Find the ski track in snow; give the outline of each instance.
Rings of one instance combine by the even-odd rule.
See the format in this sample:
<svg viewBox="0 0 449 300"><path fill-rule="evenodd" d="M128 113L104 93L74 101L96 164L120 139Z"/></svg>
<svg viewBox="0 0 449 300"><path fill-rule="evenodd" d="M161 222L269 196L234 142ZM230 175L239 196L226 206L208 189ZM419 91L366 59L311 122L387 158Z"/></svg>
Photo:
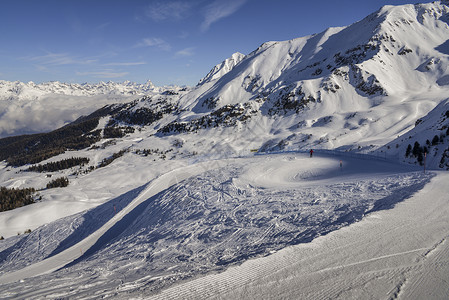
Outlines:
<svg viewBox="0 0 449 300"><path fill-rule="evenodd" d="M267 257L250 260L239 266L232 267L222 273L206 276L174 286L148 299L335 299L447 299L449 295L448 283L449 277L449 252L447 215L449 211L448 200L449 189L446 184L449 179L449 174L440 173L424 189L392 210L376 212L367 217L362 221L319 238L310 243L289 247Z"/></svg>
<svg viewBox="0 0 449 300"><path fill-rule="evenodd" d="M145 200L153 196L168 187L166 181L174 180L181 180L198 172L204 170L202 166L207 164L205 163L192 166L189 166L181 169L184 173L179 172L179 170L170 171L151 182L147 186L130 204L116 214L105 224L100 228L75 245L61 252L42 261L17 271L5 275L0 278L0 282L11 282L23 278L30 277L51 272L56 270L84 255L84 251L96 245L96 242L111 228L141 203Z"/></svg>
<svg viewBox="0 0 449 300"><path fill-rule="evenodd" d="M100 228L74 222L81 216L70 217L43 227L47 229L76 225L52 244L40 237L42 228L34 231L34 238L24 239L0 254L2 261L0 282L4 291L1 297L37 298L44 296L82 298L91 295L116 295L126 297L137 293L148 295L166 288L175 282L215 271L224 271L228 266L245 261L250 257L265 256L294 244L305 243L361 219L368 212L392 207L420 189L433 176L412 172L408 168L383 162L344 158L344 170L338 167L340 158L325 155L311 159L302 154L281 154L200 163L169 172L150 182L147 186L130 192L120 203L120 197L114 200L118 207L117 215L110 215ZM47 253L47 258L32 255L32 249L17 251L21 244L39 244L40 253ZM88 232L73 234L85 225ZM327 272L338 272L339 268L330 268ZM315 169L309 177L307 169ZM275 184L268 181L270 174ZM98 209L99 214L105 209Z"/></svg>

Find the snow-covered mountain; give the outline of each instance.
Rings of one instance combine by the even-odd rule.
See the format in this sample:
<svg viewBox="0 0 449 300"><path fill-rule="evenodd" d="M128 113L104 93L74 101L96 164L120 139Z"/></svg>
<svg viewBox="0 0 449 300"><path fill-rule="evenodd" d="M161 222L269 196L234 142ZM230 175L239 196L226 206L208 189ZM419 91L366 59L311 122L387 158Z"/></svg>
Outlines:
<svg viewBox="0 0 449 300"><path fill-rule="evenodd" d="M443 222L447 206L435 208L446 203L447 187L440 184L448 177L443 172L423 173L421 163L434 170L447 170L449 161L449 2L443 1L415 5L387 6L348 27L331 28L321 33L288 41L265 43L248 55L237 53L216 66L193 88L156 88L150 83L139 86L132 84L69 85L54 83L40 85L2 82L7 88L0 127L6 133L25 131L28 125L42 128L53 104L59 103L60 114L49 121L48 128L54 129L58 117L66 126L46 134L0 139L3 162L0 166L0 181L5 188L38 188L37 203L0 213L0 235L7 237L0 246L0 298L84 297L88 295L128 297L152 295L177 281L224 269L253 257L272 254L290 245L309 241L413 197L414 205L430 195L438 200L429 205L423 204L403 215L409 216L417 210L428 209L433 231L425 231L416 238L411 230L399 239L405 246L390 251L372 250L367 257L353 262L360 253L343 253L323 259L325 266L304 276L332 273L328 276L334 280L343 260L351 267L375 263L375 270L357 279L350 288L341 287L349 296L354 289L373 287L393 299L408 285L412 285L411 274L421 273L424 277L428 253L447 254L447 222ZM340 291L313 289L308 298L341 296ZM411 225L386 214L368 221L382 222L384 217L403 230ZM69 186L62 188L46 188L53 178L68 178ZM376 232L377 249L385 249L384 230ZM438 273L447 274L445 263L437 265ZM309 149L316 149L312 160L308 153ZM310 245L313 253L321 244ZM16 235L30 228L32 233ZM448 291L439 288L438 295Z"/></svg>
<svg viewBox="0 0 449 300"><path fill-rule="evenodd" d="M429 89L447 86L447 57L449 50L447 43L448 29L447 19L448 7L439 2L425 4L398 6L388 6L358 22L346 27L330 28L319 34L282 42L267 42L248 55L237 59L233 56L211 70L210 74L217 74L211 78L206 76L210 84L201 88L202 96L197 99L196 94L191 96L200 104L212 97L221 99L217 103L217 107L236 104L259 98L269 102L269 108L276 104L285 104L303 101L322 102L320 109L336 106L326 102L359 102L379 96L401 96L405 92L415 94Z"/></svg>
<svg viewBox="0 0 449 300"><path fill-rule="evenodd" d="M235 67L245 56L245 55L238 52L232 55L232 56L221 63L217 65L203 78L199 81L198 85L202 85L203 84L217 79L221 77L227 73Z"/></svg>
<svg viewBox="0 0 449 300"><path fill-rule="evenodd" d="M234 140L247 140L247 148L263 149L293 147L301 149L322 148L347 150L356 148L366 151L373 151L413 128L417 119L427 114L446 98L449 88L448 47L449 30L447 21L448 7L443 1L416 5L386 6L362 20L346 27L330 28L321 33L288 41L265 43L248 55L237 53L216 66L194 88L178 93L179 88L175 88L173 94L179 95L179 111L174 112L175 118L167 118L158 129L159 135L184 135L201 130L204 139L222 141L223 147L234 147L228 137L222 138L218 131L210 128L232 128ZM138 85L127 82L123 84L68 85L55 82L43 85L8 83L3 86L16 85L6 89L18 97L49 91L54 95L99 95L110 97L136 94L159 95L168 89L157 89L150 83ZM14 109L16 101L4 111L12 110L3 117L9 125L12 118L22 115ZM16 132L6 124L0 127L8 136ZM112 101L96 101L99 107ZM32 124L24 121L23 129L28 125L36 125L37 121ZM89 112L87 108L75 116ZM64 124L68 122L68 117L64 115ZM44 126L27 126L32 128L41 128ZM22 105L18 110L27 111ZM24 120L34 120L29 116Z"/></svg>
<svg viewBox="0 0 449 300"><path fill-rule="evenodd" d="M57 82L49 82L38 84L31 82L25 83L0 80L0 133L1 137L50 131L74 121L80 116L89 114L105 105L128 102L144 95L158 95L169 92L176 93L181 90L186 90L185 87L170 86L164 87L156 87L149 81L143 84L126 81L122 83L108 82L102 82L95 84L72 84Z"/></svg>
<svg viewBox="0 0 449 300"><path fill-rule="evenodd" d="M37 100L47 95L51 94L77 96L111 95L126 95L130 96L147 94L157 89L150 80L143 84L126 81L122 83L108 82L101 82L94 84L85 83L81 84L73 83L64 83L56 81L37 84L33 82L24 83L16 81L14 82L0 80L0 100Z"/></svg>
<svg viewBox="0 0 449 300"><path fill-rule="evenodd" d="M319 148L346 150L374 151L413 128L417 120L430 112L442 101L446 99L449 91L448 46L449 33L448 18L449 7L443 1L423 4L396 6L386 6L362 20L346 27L330 28L318 34L283 42L268 42L244 57L232 57L217 66L191 92L180 97L180 108L182 112L176 120L157 130L160 135L179 135L187 138L189 133L201 131L204 141L214 141L216 149L233 147L269 150L288 148L302 149ZM221 134L215 127L232 131L232 135Z"/></svg>

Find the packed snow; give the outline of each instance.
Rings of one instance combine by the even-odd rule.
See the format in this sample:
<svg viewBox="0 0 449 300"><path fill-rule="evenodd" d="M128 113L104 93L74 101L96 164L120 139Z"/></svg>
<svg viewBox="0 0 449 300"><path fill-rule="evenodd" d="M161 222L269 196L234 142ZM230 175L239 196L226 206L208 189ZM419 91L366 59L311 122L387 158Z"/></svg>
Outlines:
<svg viewBox="0 0 449 300"><path fill-rule="evenodd" d="M129 293L142 293L149 295L177 281L214 271L220 271L231 265L245 261L249 258L268 255L291 245L309 242L318 237L360 220L367 214L394 207L396 203L407 199L429 182L433 174L385 161L340 157L317 153L311 159L308 153L293 153L265 155L205 162L181 167L158 177L146 185L122 195L86 212L64 218L34 230L31 234L18 238L3 251L0 282L4 285L2 297L19 297L24 298L61 295L81 297L89 295L119 295L125 297ZM48 293L57 288L57 294Z"/></svg>
<svg viewBox="0 0 449 300"><path fill-rule="evenodd" d="M449 210L447 181L449 180L449 173L438 172L428 185L405 201L396 205L395 209L371 213L359 222L322 236L309 243L288 247L266 257L249 260L238 266L234 266L219 274L212 274L176 285L152 297L147 297L142 293L134 292L130 298L141 299L304 299L447 299L449 295L447 282L449 278L449 250L448 235L449 223L447 217Z"/></svg>

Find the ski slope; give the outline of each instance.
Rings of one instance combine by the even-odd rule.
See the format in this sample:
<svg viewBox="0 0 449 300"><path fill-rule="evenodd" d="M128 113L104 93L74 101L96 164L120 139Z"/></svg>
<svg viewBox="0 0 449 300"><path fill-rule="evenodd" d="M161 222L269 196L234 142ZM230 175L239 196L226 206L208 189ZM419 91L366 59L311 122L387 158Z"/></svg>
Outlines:
<svg viewBox="0 0 449 300"><path fill-rule="evenodd" d="M31 265L15 272L9 273L0 277L0 283L8 283L35 276L52 272L61 268L70 263L75 261L83 256L86 250L90 252L95 251L95 247L99 247L98 243L106 243L101 239L107 236L121 220L128 214L132 213L135 208L145 200L152 197L170 186L166 183L174 184L198 173L204 171L207 167L207 163L203 163L174 170L162 175L149 183L147 187L127 206L116 214L105 224L99 229L75 245L58 254Z"/></svg>
<svg viewBox="0 0 449 300"><path fill-rule="evenodd" d="M231 287L233 282L227 284L227 273L257 261L280 257L281 262L275 261L257 272L245 270L246 277L237 282L248 284L261 276L260 280L267 280L265 276L289 259L297 260L295 249L316 249L322 256L313 254L308 263L322 268L326 256L336 265L335 254L327 256L333 247L320 248L321 243L338 232L347 232L382 214L379 210L392 208L398 202L408 199L429 182L433 174L424 174L415 168L384 161L316 153L312 159L305 153L292 152L203 162L173 170L153 180L98 229L89 225L77 224L77 217L69 217L34 230L32 234L13 245L1 253L0 298L18 298L63 297L84 298L89 296L146 297L162 291L161 298L178 298L180 294L192 299L210 295L205 291L224 293L224 298L234 298L234 294L239 292L238 286L229 290L221 288L213 276L224 276L223 285ZM188 286L198 281L187 281L185 288L189 291L178 290L185 285L170 287L175 283L215 271L226 271L217 275L207 275L199 285ZM49 239L43 233L62 227L76 227L71 235ZM381 241L377 228L373 233L376 239L367 238L372 234L358 235L362 244ZM357 246L341 250L344 259L355 258ZM445 196L444 184L438 179L432 184L434 190ZM45 258L34 254L32 244L44 253L51 253ZM377 261L378 253L368 252L365 260ZM74 233L80 228L88 233L84 239ZM94 209L84 213L100 220L102 216L93 214ZM237 298L248 297L245 293L246 286L239 286L243 289ZM414 246L406 251L417 252ZM227 268L245 262L242 266ZM248 258L266 257L247 261ZM290 260L284 266L293 265Z"/></svg>
<svg viewBox="0 0 449 300"><path fill-rule="evenodd" d="M136 296L137 299L305 299L447 299L449 295L448 285L449 275L449 244L448 240L449 224L447 216L449 212L449 189L448 185L449 173L439 172L425 188L391 210L378 211L369 215L361 221L316 239L310 243L289 247L269 256L250 260L238 266L232 267L222 273L209 275L172 287L150 298Z"/></svg>

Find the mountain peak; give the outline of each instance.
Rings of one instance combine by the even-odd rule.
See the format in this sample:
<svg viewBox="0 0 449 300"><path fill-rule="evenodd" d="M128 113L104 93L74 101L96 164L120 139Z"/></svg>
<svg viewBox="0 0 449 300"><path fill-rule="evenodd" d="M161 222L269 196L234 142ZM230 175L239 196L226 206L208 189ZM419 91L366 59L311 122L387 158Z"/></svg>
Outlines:
<svg viewBox="0 0 449 300"><path fill-rule="evenodd" d="M218 64L213 68L211 70L206 76L199 81L198 85L203 85L204 83L213 81L221 77L227 73L233 68L241 61L245 58L245 55L239 52L235 52L235 53L230 56L232 57L230 57L219 64Z"/></svg>

